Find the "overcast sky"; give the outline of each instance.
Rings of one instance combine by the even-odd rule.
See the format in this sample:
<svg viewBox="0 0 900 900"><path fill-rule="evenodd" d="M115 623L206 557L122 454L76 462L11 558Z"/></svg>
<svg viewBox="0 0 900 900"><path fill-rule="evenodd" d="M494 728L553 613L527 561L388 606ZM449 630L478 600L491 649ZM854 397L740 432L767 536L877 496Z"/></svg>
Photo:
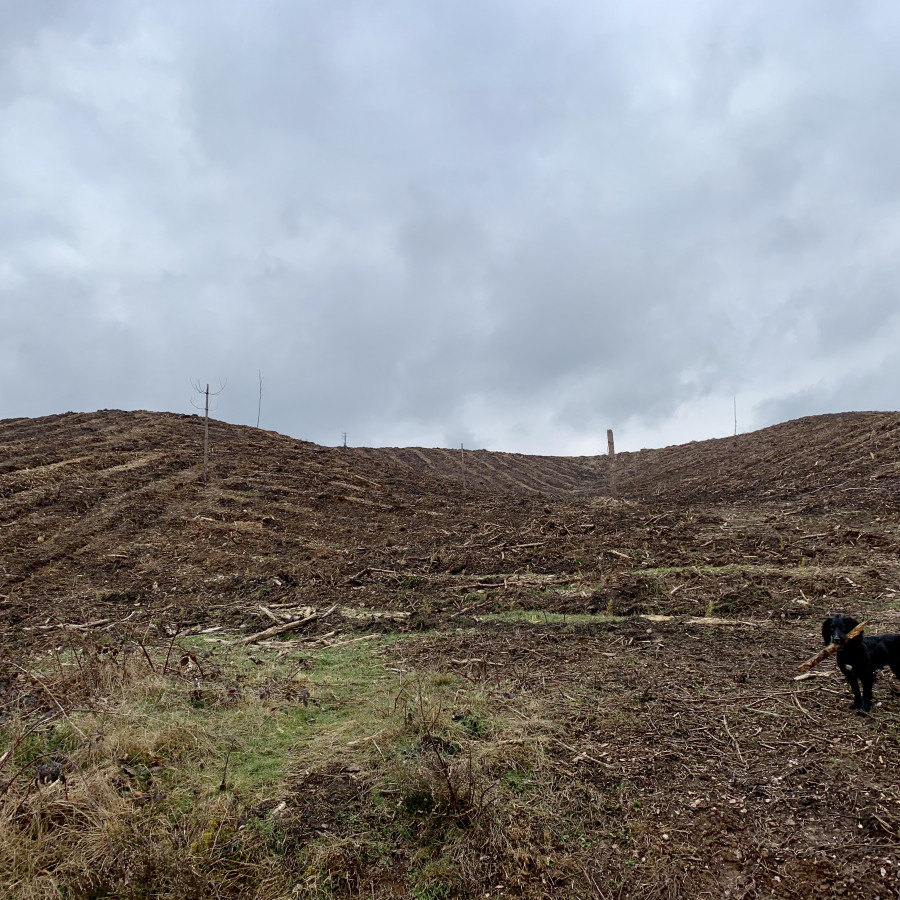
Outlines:
<svg viewBox="0 0 900 900"><path fill-rule="evenodd" d="M225 385L215 416L255 426L262 371L261 427L326 444L426 445L565 454L605 452L607 427L614 427L619 450L732 434L735 396L741 432L810 413L900 408L900 6L896 2L704 0L452 0L115 0L0 0L0 418L110 408L191 411L191 379Z"/></svg>

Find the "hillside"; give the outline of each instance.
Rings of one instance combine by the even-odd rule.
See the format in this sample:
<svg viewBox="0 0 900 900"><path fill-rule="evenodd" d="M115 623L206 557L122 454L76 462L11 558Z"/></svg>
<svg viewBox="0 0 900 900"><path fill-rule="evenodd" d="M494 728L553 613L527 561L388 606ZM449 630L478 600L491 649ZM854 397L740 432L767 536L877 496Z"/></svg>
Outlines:
<svg viewBox="0 0 900 900"><path fill-rule="evenodd" d="M702 441L668 448L617 453L613 487L609 457L551 457L469 450L463 454L467 487L509 492L592 493L619 496L635 500L689 503L730 502L745 503L804 498L810 503L867 506L896 505L900 483L900 413L844 413L800 419L734 437ZM354 455L382 463L403 463L418 472L461 481L463 461L459 450L410 448L353 450Z"/></svg>
<svg viewBox="0 0 900 900"><path fill-rule="evenodd" d="M799 683L795 666L818 648L821 618L840 609L871 620L870 631L900 630L900 414L854 413L803 419L733 438L618 455L613 465L606 457L562 458L466 451L464 487L459 450L328 448L258 429L211 422L209 482L203 482L201 418L171 414L105 411L0 422L0 883L4 896L144 897L412 897L429 900L498 894L538 898L893 897L899 888L900 791L893 770L900 748L900 701L887 676L876 685L876 710L865 720L848 713L846 688L830 662Z"/></svg>
<svg viewBox="0 0 900 900"><path fill-rule="evenodd" d="M343 597L349 586L361 602L393 603L397 598L371 596L374 584L390 585L413 577L440 607L458 593L457 586L528 567L532 576L564 577L603 557L611 533L620 557L606 553L607 590L591 602L603 605L623 593L641 602L627 558L640 546L641 568L680 565L695 557L687 542L706 541L706 560L765 558L766 550L801 524L758 525L735 547L720 549L720 530L678 512L712 503L776 504L778 512L896 508L900 418L893 414L847 414L791 422L749 435L616 456L616 491L608 490L609 461L606 457L573 459L479 452L465 454L467 490L463 489L458 451L327 448L257 429L214 422L210 425L210 482L202 483L202 420L193 416L105 411L0 422L0 546L6 594L0 621L21 626L43 621L58 602L77 620L103 619L118 604L139 604L133 619L176 608L201 622L211 606L235 619L262 615L246 609L245 599L314 589L330 600ZM810 560L838 552L843 542L839 532L810 537L804 551ZM887 550L895 546L889 532L872 539Z"/></svg>

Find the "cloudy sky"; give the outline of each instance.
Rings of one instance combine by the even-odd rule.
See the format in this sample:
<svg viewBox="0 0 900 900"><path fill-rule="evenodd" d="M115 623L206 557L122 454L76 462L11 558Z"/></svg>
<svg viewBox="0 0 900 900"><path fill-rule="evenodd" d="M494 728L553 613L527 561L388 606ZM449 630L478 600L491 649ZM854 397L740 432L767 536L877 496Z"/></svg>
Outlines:
<svg viewBox="0 0 900 900"><path fill-rule="evenodd" d="M215 416L255 426L262 372L261 426L325 444L425 445L569 454L604 452L606 427L614 427L620 450L731 434L735 396L741 432L810 413L900 408L900 7L894 2L824 0L724 3L719 0L453 0L116 0L0 0L0 418L108 408L191 411L191 380L224 385Z"/></svg>

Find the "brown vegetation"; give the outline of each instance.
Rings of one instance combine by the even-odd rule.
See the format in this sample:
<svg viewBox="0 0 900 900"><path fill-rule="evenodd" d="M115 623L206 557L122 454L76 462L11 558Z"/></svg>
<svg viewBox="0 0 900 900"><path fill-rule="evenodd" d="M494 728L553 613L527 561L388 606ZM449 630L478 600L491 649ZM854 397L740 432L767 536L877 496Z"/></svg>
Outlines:
<svg viewBox="0 0 900 900"><path fill-rule="evenodd" d="M805 682L793 681L796 666L818 646L820 619L837 610L872 620L871 630L897 630L900 415L863 413L800 420L745 436L616 456L616 498L609 498L606 457L570 459L466 451L464 490L458 451L326 448L250 428L210 423L210 483L203 484L202 425L197 417L107 411L0 422L0 874L10 896L348 896L688 897L888 897L899 890L900 794L894 776L900 705L887 677L876 688L876 708L867 720L852 716L843 682L825 665Z"/></svg>

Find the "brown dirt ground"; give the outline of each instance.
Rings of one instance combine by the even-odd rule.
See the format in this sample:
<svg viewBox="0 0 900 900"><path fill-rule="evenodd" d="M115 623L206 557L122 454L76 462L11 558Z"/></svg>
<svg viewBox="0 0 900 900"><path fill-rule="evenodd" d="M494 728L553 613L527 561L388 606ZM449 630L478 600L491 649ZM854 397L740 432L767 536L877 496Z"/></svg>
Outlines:
<svg viewBox="0 0 900 900"><path fill-rule="evenodd" d="M798 420L748 435L638 453L577 459L466 452L464 488L458 450L325 448L270 432L212 422L209 484L202 477L202 421L196 417L144 412L105 411L0 422L0 646L6 658L18 658L79 634L107 639L221 627L252 633L273 624L266 612L338 605L311 633L409 629L425 634L395 646L394 666L453 672L484 686L497 703L513 709L529 695L548 699L547 762L554 776L545 789L565 793L583 827L577 835L545 834L534 845L569 859L577 897L900 897L900 785L896 774L900 697L887 677L876 686L877 710L864 720L848 713L848 693L828 661L819 676L795 683L794 666L817 650L820 619L838 609L871 619L875 630L900 630L898 475L900 464L900 414L858 413ZM484 617L519 610L617 616L616 621L504 622ZM547 883L535 868L535 896L569 896L562 885ZM504 861L483 862L484 884L503 885ZM726 618L731 624L691 624L688 617ZM309 812L334 822L335 811Z"/></svg>

